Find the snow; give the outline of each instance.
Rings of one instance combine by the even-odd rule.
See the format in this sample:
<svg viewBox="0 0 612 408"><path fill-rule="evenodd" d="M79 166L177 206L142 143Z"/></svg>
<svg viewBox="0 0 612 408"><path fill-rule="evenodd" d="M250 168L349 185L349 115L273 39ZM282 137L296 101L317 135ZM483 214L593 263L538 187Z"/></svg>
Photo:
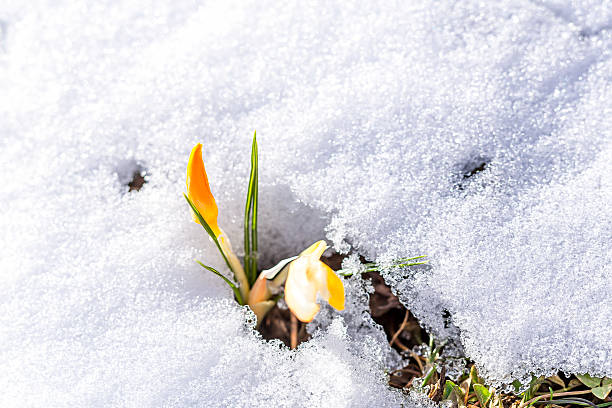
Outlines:
<svg viewBox="0 0 612 408"><path fill-rule="evenodd" d="M366 289L359 280L347 281L348 291L358 300L338 315L325 308L313 328L316 337L295 352L261 341L252 329L251 315L230 301L231 293L218 278L202 271L192 259L223 267L200 227L192 222L183 197L185 168L190 148L201 140L211 185L220 209L220 223L239 248L252 131L257 129L260 155L260 247L263 266L270 266L326 235L339 251L353 250L377 260L428 253L432 267L385 274L402 300L438 337L459 336L465 351L491 382L502 383L559 370L612 376L611 168L612 90L612 7L609 1L389 2L312 3L152 1L76 2L42 0L26 3L0 1L0 388L1 406L260 406L356 406L422 404L387 387L383 369L396 361L382 334L364 314ZM127 183L134 171L146 171L148 183L138 192L128 192Z"/></svg>

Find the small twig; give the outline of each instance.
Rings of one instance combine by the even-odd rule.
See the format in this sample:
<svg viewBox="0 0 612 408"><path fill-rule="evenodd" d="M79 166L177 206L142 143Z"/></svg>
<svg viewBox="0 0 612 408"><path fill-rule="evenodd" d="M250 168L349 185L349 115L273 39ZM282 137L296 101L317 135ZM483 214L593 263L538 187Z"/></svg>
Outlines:
<svg viewBox="0 0 612 408"><path fill-rule="evenodd" d="M390 341L389 344L392 345L395 343L399 335L403 330L405 325L407 322L409 314L409 312L407 309L403 320L400 326L396 332L395 332Z"/></svg>
<svg viewBox="0 0 612 408"><path fill-rule="evenodd" d="M393 375L397 373L405 372L413 375L418 376L422 375L422 373L416 370L407 367L404 368L395 370L391 372L391 375Z"/></svg>
<svg viewBox="0 0 612 408"><path fill-rule="evenodd" d="M291 349L295 349L297 348L298 340L298 321L296 317L293 313L291 313L290 334L290 345Z"/></svg>
<svg viewBox="0 0 612 408"><path fill-rule="evenodd" d="M401 342L399 341L401 340L397 339L395 341L395 345L399 347L402 351L410 351L410 349Z"/></svg>
<svg viewBox="0 0 612 408"><path fill-rule="evenodd" d="M417 363L421 371L422 375L424 374L424 367L421 361L420 360L420 356L415 353L415 352L411 350L410 353L414 360L416 360Z"/></svg>
<svg viewBox="0 0 612 408"><path fill-rule="evenodd" d="M591 393L591 390L586 390L584 391L573 391L569 392L553 393L552 395L548 394L546 395L553 397L567 396L574 395L582 395ZM546 396L545 395L542 395L535 397L521 404L520 407L523 407L528 406L533 402L542 400L542 398Z"/></svg>

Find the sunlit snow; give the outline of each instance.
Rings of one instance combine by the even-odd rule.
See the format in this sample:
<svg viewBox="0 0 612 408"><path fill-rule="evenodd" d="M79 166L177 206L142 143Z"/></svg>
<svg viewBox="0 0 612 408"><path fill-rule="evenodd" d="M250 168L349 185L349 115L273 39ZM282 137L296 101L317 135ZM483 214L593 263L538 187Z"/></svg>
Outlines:
<svg viewBox="0 0 612 408"><path fill-rule="evenodd" d="M193 145L201 141L210 182L220 209L220 223L240 249L251 137L257 129L260 155L260 257L267 267L325 236L340 251L353 251L377 261L427 253L431 268L385 274L401 299L439 338L455 335L489 381L503 383L560 370L612 376L612 59L612 4L608 1L503 1L315 2L217 1L105 1L0 1L0 391L0 406L410 406L422 404L386 385L385 369L396 360L383 334L365 314L366 290L359 279L346 281L350 305L344 313L322 313L314 338L295 352L260 339L252 328L252 315L231 301L231 291L193 261L198 258L222 270L222 263L201 228L191 220L183 195L186 160ZM127 190L134 171L146 171L147 183L139 192Z"/></svg>

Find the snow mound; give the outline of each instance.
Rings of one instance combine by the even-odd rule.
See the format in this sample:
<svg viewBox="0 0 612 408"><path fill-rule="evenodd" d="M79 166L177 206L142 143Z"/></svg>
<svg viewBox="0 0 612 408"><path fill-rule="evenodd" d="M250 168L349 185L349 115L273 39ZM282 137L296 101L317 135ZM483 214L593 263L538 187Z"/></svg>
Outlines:
<svg viewBox="0 0 612 408"><path fill-rule="evenodd" d="M257 128L260 144L260 228L263 267L294 253L326 234L339 250L355 249L371 259L386 260L399 256L429 254L432 268L386 274L403 301L439 336L459 334L466 351L491 381L502 382L557 370L612 376L611 196L612 7L608 1L544 1L367 3L319 4L232 1L195 4L191 1L66 2L41 0L27 3L0 1L0 382L2 406L88 405L165 406L209 405L354 406L417 404L387 387L382 369L394 359L384 339L363 314L363 300L335 320L323 311L315 338L295 353L259 340L250 327L251 316L228 300L232 293L215 277L202 272L192 259L222 266L199 226L192 223L182 196L186 161L192 145L202 140L208 173L220 210L220 223L239 249L251 134ZM127 189L134 172L146 173L147 183L138 193Z"/></svg>

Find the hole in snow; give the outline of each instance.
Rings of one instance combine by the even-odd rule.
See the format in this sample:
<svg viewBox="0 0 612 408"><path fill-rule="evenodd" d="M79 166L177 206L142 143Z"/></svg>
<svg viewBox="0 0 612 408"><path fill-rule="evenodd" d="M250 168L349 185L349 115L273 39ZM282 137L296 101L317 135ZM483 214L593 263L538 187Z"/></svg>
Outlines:
<svg viewBox="0 0 612 408"><path fill-rule="evenodd" d="M465 190L473 178L479 174L485 171L491 160L488 157L478 156L468 161L461 169L459 173L460 173L460 180L456 183L456 188L461 191Z"/></svg>
<svg viewBox="0 0 612 408"><path fill-rule="evenodd" d="M145 175L147 173L139 172L135 172L132 179L128 184L129 188L129 192L134 190L139 191L146 182Z"/></svg>
<svg viewBox="0 0 612 408"><path fill-rule="evenodd" d="M587 27L581 29L578 34L578 38L583 41L591 39L592 37L596 37L598 36L603 32L612 28L612 25L605 25L597 28L593 28Z"/></svg>
<svg viewBox="0 0 612 408"><path fill-rule="evenodd" d="M148 180L147 170L142 163L133 159L123 160L117 167L116 170L121 185L128 187L128 191L139 191Z"/></svg>
<svg viewBox="0 0 612 408"><path fill-rule="evenodd" d="M449 311L445 309L444 309L442 313L442 317L444 322L444 328L448 328L451 327L451 315Z"/></svg>
<svg viewBox="0 0 612 408"><path fill-rule="evenodd" d="M410 350L416 346L419 346L429 341L429 335L410 311L401 304L397 296L392 293L391 289L385 282L382 276L376 272L366 272L363 277L370 280L375 291L370 296L370 312L374 321L382 326L392 347L401 353Z"/></svg>
<svg viewBox="0 0 612 408"><path fill-rule="evenodd" d="M268 340L277 339L281 340L287 347L291 347L291 313L282 299L266 314L266 315L258 329L264 339ZM299 321L297 323L297 345L298 345L309 340L310 336L306 329L306 324Z"/></svg>
<svg viewBox="0 0 612 408"><path fill-rule="evenodd" d="M403 306L379 273L375 272L368 272L361 275L366 279L370 280L374 289L369 300L370 314L375 322L381 325L392 347L401 354L409 353L413 348L429 343L430 336L410 311ZM282 299L266 315L258 329L265 340L279 339L290 348L291 341L291 313ZM342 269L342 261L348 256L334 253L329 256L324 256L320 259L335 271ZM292 330L297 333L297 341L298 345L310 339L305 323L299 322ZM404 381L394 377L394 381ZM362 257L361 262L367 262Z"/></svg>

